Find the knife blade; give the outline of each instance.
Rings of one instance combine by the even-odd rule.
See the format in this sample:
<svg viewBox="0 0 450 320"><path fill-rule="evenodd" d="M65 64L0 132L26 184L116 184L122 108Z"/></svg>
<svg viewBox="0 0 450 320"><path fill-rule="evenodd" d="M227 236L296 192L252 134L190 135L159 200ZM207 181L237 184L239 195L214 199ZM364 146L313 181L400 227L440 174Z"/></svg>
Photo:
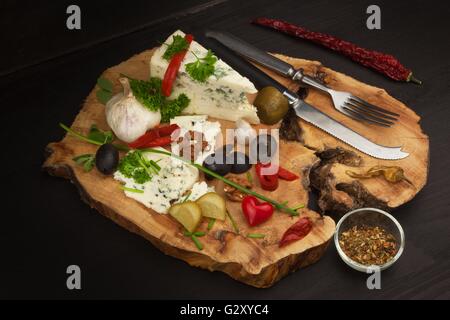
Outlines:
<svg viewBox="0 0 450 320"><path fill-rule="evenodd" d="M315 126L321 129L356 149L373 157L388 160L398 160L407 157L410 153L403 152L400 147L390 147L379 145L373 142L347 127L339 123L335 120L303 101L300 100L292 105L298 117Z"/></svg>
<svg viewBox="0 0 450 320"><path fill-rule="evenodd" d="M208 43L208 46L217 54L223 58L233 68L245 76L250 78L255 81L255 85L260 89L265 86L272 86L278 89L288 100L292 108L294 108L296 115L305 121L319 128L345 143L358 150L375 158L390 160L398 160L407 157L409 154L401 150L401 147L392 147L379 145L373 142L351 129L347 127L299 98L297 94L282 85L251 64L235 55L231 54L213 43ZM206 36L216 39L226 47L228 47L226 43L215 38L217 36L222 34L221 32L211 31L207 31ZM284 69L287 73L287 66L292 67L283 61L279 60L286 65L279 64L280 74ZM252 45L244 43L247 47ZM271 56L262 51L266 55Z"/></svg>

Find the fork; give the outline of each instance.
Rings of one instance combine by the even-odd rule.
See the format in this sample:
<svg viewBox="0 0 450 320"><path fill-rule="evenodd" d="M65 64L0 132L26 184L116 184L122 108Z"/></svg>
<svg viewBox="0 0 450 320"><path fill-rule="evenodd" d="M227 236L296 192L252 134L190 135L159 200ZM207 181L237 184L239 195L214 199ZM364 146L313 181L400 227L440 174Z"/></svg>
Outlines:
<svg viewBox="0 0 450 320"><path fill-rule="evenodd" d="M391 127L400 115L372 104L348 92L334 90L322 84L310 77L304 74L302 69L295 70L294 68L291 68L291 79L298 81L325 92L331 96L334 106L337 110L358 121L364 121L368 123L385 127Z"/></svg>
<svg viewBox="0 0 450 320"><path fill-rule="evenodd" d="M392 126L399 116L399 114L389 111L369 103L360 98L355 96L348 92L334 90L322 84L310 77L304 74L302 69L296 69L288 63L228 33L215 30L209 30L205 33L207 37L216 39L230 49L236 52L246 58L270 69L284 76L303 83L328 93L332 98L334 106L337 110L356 120L386 127Z"/></svg>

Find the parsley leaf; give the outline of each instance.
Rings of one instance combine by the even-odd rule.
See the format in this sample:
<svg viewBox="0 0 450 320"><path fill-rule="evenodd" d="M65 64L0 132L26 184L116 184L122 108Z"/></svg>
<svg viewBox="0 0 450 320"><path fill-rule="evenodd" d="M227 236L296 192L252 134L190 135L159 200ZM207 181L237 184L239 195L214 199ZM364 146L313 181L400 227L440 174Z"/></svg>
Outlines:
<svg viewBox="0 0 450 320"><path fill-rule="evenodd" d="M160 169L160 166L155 166L154 161L151 160L149 161L144 157L141 151L137 150L128 153L125 157L120 160L119 164L118 169L125 177L134 179L135 183L142 184L146 182L151 181L153 173L158 173Z"/></svg>
<svg viewBox="0 0 450 320"><path fill-rule="evenodd" d="M112 98L112 93L104 90L103 89L99 89L96 93L97 98L99 101L101 103L105 105L106 105L108 101Z"/></svg>
<svg viewBox="0 0 450 320"><path fill-rule="evenodd" d="M214 74L215 68L214 66L217 61L217 57L213 54L211 50L208 50L207 54L202 59L196 56L197 60L194 62L189 63L184 66L187 72L191 77L191 78L200 82L205 82L208 78L210 76Z"/></svg>
<svg viewBox="0 0 450 320"><path fill-rule="evenodd" d="M147 81L133 79L128 77L132 91L137 100L143 104L146 107L152 111L160 110L161 114L161 123L168 123L171 119L180 114L187 107L191 100L184 94L180 94L175 100L169 100L161 93L162 80L158 78L151 78Z"/></svg>
<svg viewBox="0 0 450 320"><path fill-rule="evenodd" d="M113 91L113 85L111 81L105 78L101 77L97 79L97 85L102 89L108 92L112 93Z"/></svg>
<svg viewBox="0 0 450 320"><path fill-rule="evenodd" d="M163 103L165 98L161 92L162 80L157 78L150 78L149 81L139 80L129 78L130 86L136 99L149 109L152 111L157 111Z"/></svg>
<svg viewBox="0 0 450 320"><path fill-rule="evenodd" d="M113 94L113 85L111 81L105 78L101 77L97 79L97 84L100 88L96 93L97 98L102 104L106 104L111 98Z"/></svg>
<svg viewBox="0 0 450 320"><path fill-rule="evenodd" d="M161 106L160 113L161 111L161 122L166 123L171 121L169 120L180 114L187 107L190 102L190 100L186 95L182 93L176 99L172 100L167 100L165 104Z"/></svg>
<svg viewBox="0 0 450 320"><path fill-rule="evenodd" d="M93 124L90 129L89 133L87 137L89 139L104 144L112 142L114 140L114 136L112 132L110 131L104 131L100 129L94 124Z"/></svg>
<svg viewBox="0 0 450 320"><path fill-rule="evenodd" d="M173 56L178 53L184 50L188 50L189 44L185 38L179 35L174 35L173 38L173 42L169 45L168 46L165 52L162 57L169 62Z"/></svg>
<svg viewBox="0 0 450 320"><path fill-rule="evenodd" d="M92 154L84 154L73 158L73 162L74 161L78 164L83 166L84 170L84 171L88 172L92 170L95 164L95 156Z"/></svg>

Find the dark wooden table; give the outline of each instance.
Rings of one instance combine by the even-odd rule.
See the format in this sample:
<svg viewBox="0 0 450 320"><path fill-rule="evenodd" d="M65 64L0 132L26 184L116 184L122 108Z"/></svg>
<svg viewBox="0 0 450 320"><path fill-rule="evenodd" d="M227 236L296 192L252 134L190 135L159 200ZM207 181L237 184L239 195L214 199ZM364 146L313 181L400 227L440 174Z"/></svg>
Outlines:
<svg viewBox="0 0 450 320"><path fill-rule="evenodd" d="M0 64L2 123L0 127L3 149L1 159L2 193L0 298L190 298L275 299L342 298L368 299L381 298L450 298L450 89L449 27L450 7L444 1L378 1L382 14L382 30L369 31L366 27L366 8L372 1L299 1L293 0L189 1L131 1L119 6L108 1L77 1L82 11L82 30L70 31L65 28L66 8L72 1L2 2L0 24L2 46ZM63 137L57 122L70 124L102 71L145 49L153 47L176 29L200 34L207 26L227 30L266 50L319 61L325 65L373 85L383 88L415 110L422 118L421 125L431 140L431 162L428 183L415 199L394 212L406 232L406 250L397 265L382 274L382 289L369 291L366 287L367 275L352 271L341 261L332 245L318 263L289 276L270 289L259 290L239 283L220 273L212 273L189 266L183 262L162 254L145 240L124 230L82 203L74 186L63 180L50 177L40 171L45 144ZM365 46L394 54L425 83L421 86L393 82L342 57L317 46L251 25L248 21L257 16L279 17L321 31L331 33ZM82 272L82 291L69 291L66 287L66 267L72 264L80 265Z"/></svg>

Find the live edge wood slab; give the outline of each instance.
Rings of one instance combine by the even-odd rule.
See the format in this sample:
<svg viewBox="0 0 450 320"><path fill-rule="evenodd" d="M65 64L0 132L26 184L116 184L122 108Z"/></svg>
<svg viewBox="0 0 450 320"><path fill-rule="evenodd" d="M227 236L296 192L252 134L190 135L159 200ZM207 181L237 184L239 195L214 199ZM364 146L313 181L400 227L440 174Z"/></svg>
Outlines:
<svg viewBox="0 0 450 320"><path fill-rule="evenodd" d="M331 88L347 90L371 102L401 114L399 123L389 130L355 122L334 110L329 97L311 89L305 100L375 142L390 146L403 145L403 150L410 153L409 157L398 161L387 161L371 158L344 144L311 125L299 120L302 131L302 143L280 141L280 163L288 169L298 173L302 179L292 182L281 181L278 189L269 196L281 202L289 200L289 206L308 202L308 192L311 186L320 192L319 206L325 212L338 216L351 209L368 206L390 209L397 207L413 198L426 182L428 163L428 137L422 132L418 123L420 118L406 106L388 95L384 90L367 85L349 77L324 67L318 62L279 56L297 67L302 67L308 75L321 77ZM299 210L300 217L307 216L313 221L313 228L310 234L303 239L280 249L278 243L284 231L299 218L278 212L267 222L257 227L249 228L242 215L239 203L227 201L227 209L240 229L238 234L229 221L219 222L201 240L205 249L199 251L189 238L185 237L178 223L168 216L156 213L124 195L117 182L111 177L106 177L93 170L87 173L71 159L75 156L87 153L95 153L96 147L67 135L60 142L50 143L47 148L48 157L42 167L50 174L68 179L75 184L85 202L123 227L144 237L164 253L183 260L194 266L214 271L222 271L237 280L256 287L269 287L289 273L318 261L327 248L335 230L335 220L306 208ZM117 80L121 73L139 79L147 79L149 74L148 64L153 51L149 49L106 71L102 75L115 83L115 93L122 89ZM89 95L71 127L85 134L94 123L103 129L108 129L104 113L104 106L97 101L95 88ZM380 178L361 180L352 179L344 173L348 168L358 173L379 164L401 166L412 184L404 183L391 184ZM298 85L265 70L270 76L297 91ZM266 235L264 239L252 239L245 237L249 233L262 233ZM233 123L219 120L224 129L233 127ZM254 190L269 195L254 182ZM221 191L224 187L216 181L216 190ZM206 220L198 229L206 230ZM256 128L271 128L261 125Z"/></svg>

